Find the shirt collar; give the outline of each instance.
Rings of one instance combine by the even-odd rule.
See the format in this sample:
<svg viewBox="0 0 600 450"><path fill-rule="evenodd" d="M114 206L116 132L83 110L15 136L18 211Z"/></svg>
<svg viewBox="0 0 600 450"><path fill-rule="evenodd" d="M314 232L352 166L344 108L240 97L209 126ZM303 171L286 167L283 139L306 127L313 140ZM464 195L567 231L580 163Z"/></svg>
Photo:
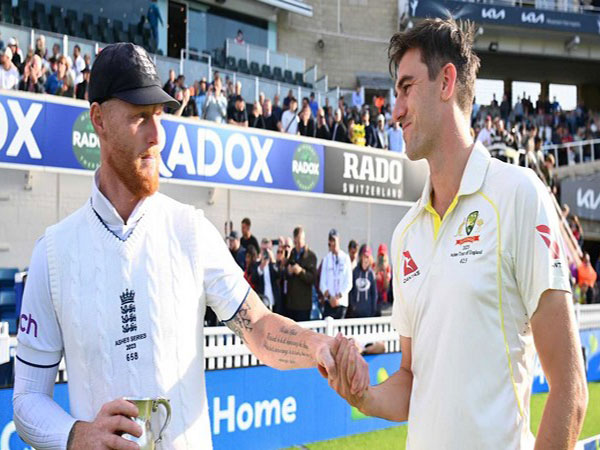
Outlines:
<svg viewBox="0 0 600 450"><path fill-rule="evenodd" d="M478 191L483 185L491 157L490 153L481 142L476 142L471 152L464 171L457 196L469 195ZM425 207L431 200L431 177L428 175L419 203L419 211Z"/></svg>
<svg viewBox="0 0 600 450"><path fill-rule="evenodd" d="M92 187L91 203L93 208L107 226L118 227L126 227L128 228L136 225L144 214L148 207L150 196L139 201L130 216L126 225L123 220L115 208L99 189L99 170L95 171Z"/></svg>

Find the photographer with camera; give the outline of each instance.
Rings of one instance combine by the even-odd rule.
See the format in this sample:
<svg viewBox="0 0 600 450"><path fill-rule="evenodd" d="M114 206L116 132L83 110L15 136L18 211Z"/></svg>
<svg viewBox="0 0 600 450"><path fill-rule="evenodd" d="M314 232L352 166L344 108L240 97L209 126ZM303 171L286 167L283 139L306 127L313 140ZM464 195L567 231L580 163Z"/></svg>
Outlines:
<svg viewBox="0 0 600 450"><path fill-rule="evenodd" d="M254 273L253 283L257 292L267 307L272 311L280 313L282 308L281 300L280 279L280 268L276 261L270 246L271 242L267 239L262 239L261 246L260 261Z"/></svg>

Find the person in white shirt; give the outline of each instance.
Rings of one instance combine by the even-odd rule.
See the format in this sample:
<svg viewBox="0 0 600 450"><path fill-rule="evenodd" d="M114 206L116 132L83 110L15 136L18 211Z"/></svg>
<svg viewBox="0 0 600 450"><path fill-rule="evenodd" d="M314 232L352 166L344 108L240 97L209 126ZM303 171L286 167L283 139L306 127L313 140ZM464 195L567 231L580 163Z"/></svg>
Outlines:
<svg viewBox="0 0 600 450"><path fill-rule="evenodd" d="M336 376L334 354L341 341L301 328L292 321L270 312L248 285L215 227L206 219L202 212L156 192L159 184L159 131L163 104L177 109L178 103L163 90L154 65L143 49L128 42L107 45L98 55L92 69L89 90L91 122L100 142L101 166L95 174L91 197L80 209L46 231L34 248L21 314L37 326L20 329L16 357L13 405L15 426L20 436L33 447L47 449L138 448L137 444L127 441L124 433L139 437L143 429L131 419L140 411L124 398L169 398L173 414L159 448L180 449L212 449L208 409L204 386L203 319L205 307L209 305L263 363L281 369L318 366L322 376ZM64 354L69 378L69 414L53 401L52 394L59 363ZM369 377L356 376L355 389L365 389ZM367 373L366 362L356 357L353 362L363 375Z"/></svg>
<svg viewBox="0 0 600 450"><path fill-rule="evenodd" d="M323 293L324 301L324 310L323 314L325 317L330 316L337 320L345 317L348 305L348 295L352 288L352 264L349 257L340 247L340 239L337 230L331 229L328 235L328 243L329 251L323 260L320 274L319 289Z"/></svg>
<svg viewBox="0 0 600 450"><path fill-rule="evenodd" d="M281 128L283 132L295 135L298 134L298 110L297 112L298 104L296 98L292 96L289 102L289 109L283 112L281 120Z"/></svg>
<svg viewBox="0 0 600 450"><path fill-rule="evenodd" d="M5 89L17 89L19 81L19 74L18 70L12 61L13 54L9 47L5 49L0 51L0 88Z"/></svg>
<svg viewBox="0 0 600 450"><path fill-rule="evenodd" d="M452 19L426 19L410 30L391 37L388 55L396 73L394 119L403 122L407 157L412 160L426 159L431 170L421 197L400 222L392 237L392 249L394 301L392 323L400 335L402 357L399 370L383 383L359 393L351 392L343 374L331 384L354 406L367 415L408 422L407 447L415 449L546 449L550 448L573 449L582 427L587 405L587 388L580 340L574 315L567 262L561 244L559 220L546 188L533 171L494 159L480 142L474 144L470 132L470 114L479 59L472 50L475 26L458 24ZM530 401L536 349L550 389L536 438L530 431ZM352 346L342 342L335 361L344 368L346 355L353 355Z"/></svg>
<svg viewBox="0 0 600 450"><path fill-rule="evenodd" d="M216 76L211 87L209 87L204 104L202 108L202 118L209 121L213 121L217 123L225 123L227 114L227 99L222 90L222 81L220 76Z"/></svg>
<svg viewBox="0 0 600 450"><path fill-rule="evenodd" d="M389 148L390 151L394 151L400 153L404 151L404 147L403 132L398 121L392 121L392 127L390 127L387 133L388 136Z"/></svg>
<svg viewBox="0 0 600 450"><path fill-rule="evenodd" d="M484 127L480 131L477 137L476 141L481 142L485 147L491 147L494 135L494 131L492 128L492 118L489 114L486 118Z"/></svg>
<svg viewBox="0 0 600 450"><path fill-rule="evenodd" d="M81 54L81 50L79 45L75 45L73 51L73 60L74 82L76 86L84 81L84 79L82 71L86 68L86 65L84 59Z"/></svg>
<svg viewBox="0 0 600 450"><path fill-rule="evenodd" d="M364 103L364 98L362 94L362 90L360 86L357 86L355 92L352 93L352 101L353 107L357 108L357 111L361 109Z"/></svg>

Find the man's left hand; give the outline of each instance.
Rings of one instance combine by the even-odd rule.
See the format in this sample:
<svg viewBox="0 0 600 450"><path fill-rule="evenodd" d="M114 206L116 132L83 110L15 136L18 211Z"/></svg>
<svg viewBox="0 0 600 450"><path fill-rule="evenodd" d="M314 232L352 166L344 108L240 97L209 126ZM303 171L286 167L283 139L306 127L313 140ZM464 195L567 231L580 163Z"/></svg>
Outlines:
<svg viewBox="0 0 600 450"><path fill-rule="evenodd" d="M339 392L339 388L343 386L350 392L354 394L361 393L369 387L369 376L368 365L361 355L357 345L353 340L349 340L338 334L335 339L317 349L316 355L319 372L324 378L328 378L330 386Z"/></svg>

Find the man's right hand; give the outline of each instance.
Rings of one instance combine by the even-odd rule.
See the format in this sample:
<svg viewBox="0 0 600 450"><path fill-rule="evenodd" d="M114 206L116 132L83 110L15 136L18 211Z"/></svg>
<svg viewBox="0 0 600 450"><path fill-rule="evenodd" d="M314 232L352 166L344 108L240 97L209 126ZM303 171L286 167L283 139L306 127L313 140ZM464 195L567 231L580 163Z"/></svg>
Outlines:
<svg viewBox="0 0 600 450"><path fill-rule="evenodd" d="M69 436L69 441L67 446L68 450L90 449L95 450L104 450L108 449L125 450L139 450L139 444L124 439L121 435L125 433L138 437L142 435L143 429L129 417L138 417L138 409L134 404L123 399L117 399L105 404L104 404L93 422L77 421L74 425Z"/></svg>
<svg viewBox="0 0 600 450"><path fill-rule="evenodd" d="M336 336L335 361L337 372L334 376L329 375L329 384L334 390L352 406L356 407L360 410L364 405L368 391L370 387L368 382L369 378L368 366L360 354L358 347L352 339L347 339L340 335ZM358 383L359 379L366 379L366 382Z"/></svg>

